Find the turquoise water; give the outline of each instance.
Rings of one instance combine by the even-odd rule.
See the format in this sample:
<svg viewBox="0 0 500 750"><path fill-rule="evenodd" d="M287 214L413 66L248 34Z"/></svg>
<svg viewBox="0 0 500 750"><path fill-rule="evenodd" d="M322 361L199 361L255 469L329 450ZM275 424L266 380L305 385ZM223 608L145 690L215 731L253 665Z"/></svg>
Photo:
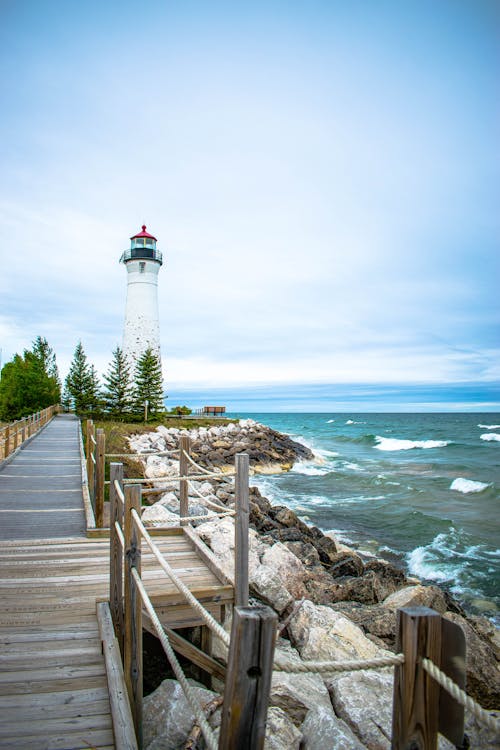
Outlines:
<svg viewBox="0 0 500 750"><path fill-rule="evenodd" d="M307 444L321 461L297 464L290 473L268 477L253 477L252 481L273 502L287 504L309 523L337 533L340 539L366 554L379 556L404 566L407 571L427 581L445 586L471 610L500 620L500 414L338 414L297 414L238 414L252 418Z"/></svg>

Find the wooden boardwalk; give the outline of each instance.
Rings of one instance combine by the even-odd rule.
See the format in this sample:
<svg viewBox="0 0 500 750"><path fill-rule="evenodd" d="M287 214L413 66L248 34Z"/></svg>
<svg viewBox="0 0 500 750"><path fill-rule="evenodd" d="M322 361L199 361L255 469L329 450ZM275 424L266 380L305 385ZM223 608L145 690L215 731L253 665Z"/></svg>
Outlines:
<svg viewBox="0 0 500 750"><path fill-rule="evenodd" d="M109 538L86 538L84 519L78 421L57 416L41 433L26 444L0 470L0 694L0 749L67 750L71 748L117 748L109 693L112 683L107 673L96 610L96 602L109 599ZM219 619L223 605L233 602L233 587L221 580L187 531L178 528L155 534L155 541L178 574L209 611ZM163 622L173 628L200 624L199 618L190 608L147 550L143 549L142 572L143 581Z"/></svg>
<svg viewBox="0 0 500 750"><path fill-rule="evenodd" d="M0 470L0 540L66 537L83 535L85 531L85 520L82 501L82 481L79 437L80 421L71 415L61 415L52 420L45 428L8 459Z"/></svg>

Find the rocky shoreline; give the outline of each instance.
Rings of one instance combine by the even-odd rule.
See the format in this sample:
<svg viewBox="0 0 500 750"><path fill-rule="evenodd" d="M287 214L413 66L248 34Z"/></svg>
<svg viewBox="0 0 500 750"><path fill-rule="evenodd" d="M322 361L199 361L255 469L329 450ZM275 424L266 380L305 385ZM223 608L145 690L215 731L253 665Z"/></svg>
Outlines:
<svg viewBox="0 0 500 750"><path fill-rule="evenodd" d="M369 658L395 651L396 609L407 606L429 606L463 627L468 645L467 692L488 710L500 709L500 635L486 618L467 616L460 604L438 586L426 586L384 560L366 559L317 528L306 525L289 507L271 504L254 486L250 491L250 545L249 568L251 596L276 610L283 627L277 648L293 659ZM274 675L266 747L275 750L282 748L389 748L391 731L392 671L387 669L339 674L323 679L317 675L287 675L280 673ZM199 496L230 509L234 503L234 483L230 476L236 453L248 452L252 471L266 473L289 470L296 461L315 459L310 450L286 436L248 419L226 425L189 430L192 457L198 464L227 476L192 483L195 492L190 492L189 514L207 518L193 522L199 535L213 551L224 571L232 578L234 566L234 519L216 517ZM144 477L166 480L160 483L161 495L142 515L147 525L178 524L178 482L168 478L178 475L179 465L175 452L181 431L160 426L156 432L132 437L129 445L136 452L160 451L163 456L149 456L144 462ZM154 718L160 696L158 691L145 699L147 749L184 747L181 736L168 737ZM474 748L493 747L499 740L468 715L466 731ZM182 698L168 679L158 690L171 696L166 701L169 711L181 711ZM440 748L452 747L440 737ZM211 720L217 722L217 712Z"/></svg>

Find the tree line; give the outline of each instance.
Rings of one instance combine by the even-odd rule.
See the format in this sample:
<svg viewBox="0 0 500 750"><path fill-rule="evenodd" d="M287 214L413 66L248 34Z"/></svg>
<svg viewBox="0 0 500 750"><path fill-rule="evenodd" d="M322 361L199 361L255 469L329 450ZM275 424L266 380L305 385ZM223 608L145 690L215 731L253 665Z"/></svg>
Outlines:
<svg viewBox="0 0 500 750"><path fill-rule="evenodd" d="M137 421L145 418L145 408L150 419L157 419L165 413L161 360L149 347L137 361L133 371L122 350L118 345L112 354L112 359L101 383L94 365L89 362L81 341L77 344L61 397L61 382L58 371L55 354L45 338L38 336L33 343L32 349L24 351L23 355L16 354L13 359L2 368L0 375L0 420L9 421L21 418L53 404L61 403L68 410L73 410L80 416L106 417L117 420ZM189 414L190 410L186 407L175 407L171 413Z"/></svg>

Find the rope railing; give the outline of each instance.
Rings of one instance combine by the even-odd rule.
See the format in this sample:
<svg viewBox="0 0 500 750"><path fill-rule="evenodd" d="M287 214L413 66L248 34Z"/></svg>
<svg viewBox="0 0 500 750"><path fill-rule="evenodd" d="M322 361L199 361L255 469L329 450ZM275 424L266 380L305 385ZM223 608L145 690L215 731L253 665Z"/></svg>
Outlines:
<svg viewBox="0 0 500 750"><path fill-rule="evenodd" d="M208 723L192 687L187 680L163 627L156 613L149 597L140 577L135 568L132 568L132 575L144 605L160 641L178 681L182 688L193 713L203 733L205 741L209 750L218 750L218 744L212 729Z"/></svg>
<svg viewBox="0 0 500 750"><path fill-rule="evenodd" d="M0 461L4 460L47 424L59 410L59 405L53 405L42 410L0 427Z"/></svg>
<svg viewBox="0 0 500 750"><path fill-rule="evenodd" d="M220 470L212 472L199 464L192 459L188 452L182 450L182 453L188 462L201 472L204 476L213 478L224 479L229 476L233 476L233 472L223 472ZM192 474L189 478L193 478Z"/></svg>
<svg viewBox="0 0 500 750"><path fill-rule="evenodd" d="M426 658L422 658L422 665L425 671L461 705L469 710L479 721L483 723L490 729L496 731L500 731L500 718L494 717L483 708L463 690L431 660Z"/></svg>
<svg viewBox="0 0 500 750"><path fill-rule="evenodd" d="M228 647L230 639L228 634L222 627L194 596L189 589L176 574L164 557L157 545L153 542L149 534L136 510L132 508L131 516L140 534L164 571L168 575L172 582L192 607L198 613L205 623L220 640Z"/></svg>
<svg viewBox="0 0 500 750"><path fill-rule="evenodd" d="M265 638L265 616L254 649L251 645L253 627L246 631L247 621L259 607L248 607L248 456L236 456L236 479L235 484L236 506L234 510L211 500L200 492L193 482L196 477L187 473L187 463L204 472L201 477L206 478L211 474L189 457L189 444L184 437L181 446L188 446L181 451L180 495L185 501L180 503L180 525L191 521L236 515L235 538L234 614L231 636L189 589L155 543L140 517L141 484L152 480L144 480L135 488L130 486L134 480L124 480L122 464L110 465L121 468L121 479L111 478L116 512L122 513L124 508L129 527L128 535L121 532L120 521L112 522L117 544L126 558L138 560L136 566L128 569L178 680L184 689L185 676L175 656L173 647L162 625L141 579L140 568L140 547L143 540L166 575L200 619L227 648L229 653L221 730L221 738L228 729L228 713L249 697L243 696L241 684L251 675L265 675L270 685L273 670L294 674L305 673L322 675L362 670L376 670L395 667L393 735L403 747L410 743L415 727L426 726L431 743L439 729L456 745L461 744L463 736L463 707L467 708L480 721L494 731L500 730L500 720L486 711L455 682L461 679L455 663L461 663L465 671L465 657L458 657L447 637L448 630L443 630L443 643L449 646L441 651L440 628L458 627L431 610L416 608L398 611L398 640L396 646L398 652L368 659L310 660L293 661L284 653L273 654L277 628L277 616L272 612L272 623ZM451 696L452 730L436 725L435 718L441 688ZM185 691L187 699L200 725L205 724L203 732L209 748L217 747L212 731L196 699ZM218 512L212 516L187 516L188 490ZM218 744L220 748L241 747L231 734L233 745ZM424 694L427 700L413 703L413 697ZM256 666L256 654L266 654L265 659ZM248 657L253 659L251 668L244 660ZM224 479L228 476L216 473L215 478ZM133 495L135 505L127 504ZM247 705L241 712L252 711ZM245 458L246 464L237 461ZM242 743L242 747L254 746ZM428 683L421 683L427 677Z"/></svg>

